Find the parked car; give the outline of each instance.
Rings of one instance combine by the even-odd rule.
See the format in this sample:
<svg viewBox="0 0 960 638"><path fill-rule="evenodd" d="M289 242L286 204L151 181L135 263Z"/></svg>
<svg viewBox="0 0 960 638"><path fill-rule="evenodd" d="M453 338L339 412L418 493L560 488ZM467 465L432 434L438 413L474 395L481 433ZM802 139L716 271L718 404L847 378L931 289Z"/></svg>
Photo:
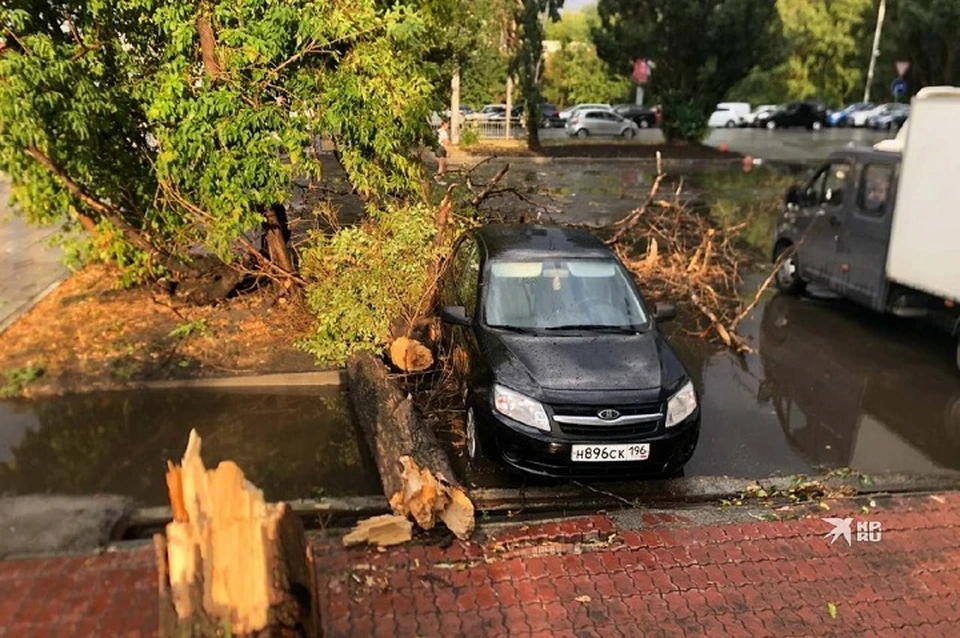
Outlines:
<svg viewBox="0 0 960 638"><path fill-rule="evenodd" d="M439 289L444 346L454 364L454 372L464 385L466 453L472 461L483 455L499 459L517 470L540 475L598 475L611 473L676 473L691 458L699 438L700 412L698 397L689 375L656 324L675 315L675 306L660 303L651 312L626 269L604 243L582 229L496 224L470 231L459 240Z"/></svg>
<svg viewBox="0 0 960 638"><path fill-rule="evenodd" d="M578 110L587 108L597 110L605 110L609 111L613 109L610 104L596 103L598 104L580 103L582 104L577 104L560 111L559 115L561 119L568 120L573 113Z"/></svg>
<svg viewBox="0 0 960 638"><path fill-rule="evenodd" d="M757 118L773 111L777 108L777 105L768 104L759 106L749 113L742 115L740 123L740 127L751 127L755 125Z"/></svg>
<svg viewBox="0 0 960 638"><path fill-rule="evenodd" d="M481 120L488 119L497 114L502 115L506 110L506 104L488 104L481 108L480 110L467 115L465 119L472 120Z"/></svg>
<svg viewBox="0 0 960 638"><path fill-rule="evenodd" d="M856 127L866 127L870 118L883 113L890 104L884 104L875 105L871 108L855 111L849 116L849 125Z"/></svg>
<svg viewBox="0 0 960 638"><path fill-rule="evenodd" d="M708 120L708 125L715 128L720 127L732 128L739 126L743 116L750 114L750 105L747 103L726 102L718 104Z"/></svg>
<svg viewBox="0 0 960 638"><path fill-rule="evenodd" d="M625 118L633 121L640 128L651 128L657 126L658 122L656 111L636 104L618 104L613 107L613 111Z"/></svg>
<svg viewBox="0 0 960 638"><path fill-rule="evenodd" d="M872 109L875 105L869 102L859 102L851 104L840 110L828 112L826 125L833 127L847 127L853 125L852 116L856 113Z"/></svg>
<svg viewBox="0 0 960 638"><path fill-rule="evenodd" d="M880 113L869 118L867 124L871 129L892 130L897 130L902 126L909 116L911 107L907 104L889 104L885 110Z"/></svg>
<svg viewBox="0 0 960 638"><path fill-rule="evenodd" d="M760 116L756 120L756 126L770 129L796 127L803 127L813 130L820 130L824 126L826 119L826 113L821 104L816 102L807 101L805 102L793 102L782 105L773 111Z"/></svg>
<svg viewBox="0 0 960 638"><path fill-rule="evenodd" d="M563 127L565 123L559 114L559 110L554 105L548 104L543 104L541 114L541 127L544 128Z"/></svg>
<svg viewBox="0 0 960 638"><path fill-rule="evenodd" d="M897 135L897 144L881 146L892 151L850 148L835 152L808 182L789 189L774 237L775 284L782 293L800 294L810 281L871 309L904 317L926 317L946 330L956 339L956 365L960 368L960 253L956 248L960 232L960 216L956 215L955 180L960 171L960 127L943 125L944 121L960 121L960 88L931 87L921 90L913 99L910 123Z"/></svg>
<svg viewBox="0 0 960 638"><path fill-rule="evenodd" d="M566 122L565 128L568 135L580 137L597 136L620 136L631 138L637 134L639 129L636 123L621 116L611 110L583 109L578 109Z"/></svg>

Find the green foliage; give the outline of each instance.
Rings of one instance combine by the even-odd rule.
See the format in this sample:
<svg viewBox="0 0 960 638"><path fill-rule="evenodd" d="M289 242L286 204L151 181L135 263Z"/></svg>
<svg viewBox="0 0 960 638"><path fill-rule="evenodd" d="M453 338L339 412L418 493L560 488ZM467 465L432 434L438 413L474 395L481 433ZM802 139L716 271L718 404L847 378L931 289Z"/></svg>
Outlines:
<svg viewBox="0 0 960 638"><path fill-rule="evenodd" d="M195 335L198 336L205 336L209 334L209 328L205 319L201 319L193 321L182 323L172 330L169 334L170 338L185 339Z"/></svg>
<svg viewBox="0 0 960 638"><path fill-rule="evenodd" d="M461 132L461 144L466 147L474 146L478 144L480 140L479 134L476 128L470 127L464 127Z"/></svg>
<svg viewBox="0 0 960 638"><path fill-rule="evenodd" d="M301 347L315 356L322 364L341 365L350 354L359 351L375 351L385 344L392 320L414 316L423 295L427 270L436 255L432 244L435 232L433 210L425 204L413 205L390 204L369 211L368 220L361 225L342 229L329 236L317 234L303 256L303 273L314 282L307 288L307 303L317 319L314 333L300 342Z"/></svg>
<svg viewBox="0 0 960 638"><path fill-rule="evenodd" d="M9 398L17 396L21 394L26 386L42 376L45 372L45 366L42 364L31 364L22 368L18 368L7 370L3 376L4 381L0 388L0 398Z"/></svg>
<svg viewBox="0 0 960 638"><path fill-rule="evenodd" d="M600 0L598 6L600 26L592 31L599 55L617 72L628 73L636 56L655 60L656 68L650 78L650 91L661 98L664 108L663 130L668 139L698 141L705 132L698 117L693 117L694 110L706 118L732 87L746 76L753 67L768 59L774 49L776 10L773 3L754 0ZM673 120L682 120L673 126Z"/></svg>
<svg viewBox="0 0 960 638"><path fill-rule="evenodd" d="M592 41L591 29L600 26L595 6L580 11L568 11L562 14L560 21L547 24L545 30L547 37L560 42L561 50L547 55L543 83L543 94L547 101L561 107L583 102L619 102L626 98L632 86L628 76L612 74L609 66L599 58Z"/></svg>
<svg viewBox="0 0 960 638"><path fill-rule="evenodd" d="M509 59L509 55L504 46L503 37L508 15L505 0L474 0L469 3L459 3L458 14L467 11L475 15L476 19L469 23L466 28L474 27L475 35L461 68L461 103L466 104L478 109L487 104L504 102L505 96L505 89Z"/></svg>
<svg viewBox="0 0 960 638"><path fill-rule="evenodd" d="M0 170L9 175L20 211L33 222L74 224L84 215L112 236L93 253L131 271L129 282L160 273L159 262L178 266L189 260L188 249L200 244L228 262L237 258L239 236L259 226L265 206L287 201L292 175L320 176L320 162L307 151L316 133L327 132L337 139L339 157L353 185L364 195L415 192L421 170L414 150L429 130L427 118L451 63L461 56L460 22L447 17L457 5L453 0L427 0L385 5L374 0L117 0L112 2L66 3L49 0L12 0L0 17L7 42L0 66ZM201 64L198 18L207 19L213 31L215 69ZM63 172L59 177L38 162L29 150L34 148ZM68 180L91 197L84 198L68 187Z"/></svg>

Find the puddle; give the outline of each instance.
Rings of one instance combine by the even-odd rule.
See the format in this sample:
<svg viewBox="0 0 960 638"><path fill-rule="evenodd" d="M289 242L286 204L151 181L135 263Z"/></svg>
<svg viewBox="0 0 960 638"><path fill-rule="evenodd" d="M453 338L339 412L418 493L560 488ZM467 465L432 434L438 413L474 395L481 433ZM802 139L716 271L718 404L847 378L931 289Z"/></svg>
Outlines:
<svg viewBox="0 0 960 638"><path fill-rule="evenodd" d="M80 494L111 493L134 497L143 506L166 505L165 461L182 457L191 426L203 437L203 458L208 468L225 459L235 460L254 484L263 489L268 501L304 497L381 494L381 488L376 468L350 418L346 398L334 389L298 388L243 389L228 390L161 390L83 394L32 401L18 400L0 402L0 495L36 493Z"/></svg>

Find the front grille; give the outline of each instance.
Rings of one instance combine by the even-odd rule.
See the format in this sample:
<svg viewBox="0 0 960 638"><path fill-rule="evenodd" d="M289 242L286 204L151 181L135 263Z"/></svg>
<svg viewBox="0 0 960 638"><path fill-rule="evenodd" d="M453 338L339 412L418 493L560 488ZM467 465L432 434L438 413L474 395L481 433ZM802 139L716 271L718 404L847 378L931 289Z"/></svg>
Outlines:
<svg viewBox="0 0 960 638"><path fill-rule="evenodd" d="M639 405L609 406L559 405L552 406L553 418L561 432L567 435L580 437L625 438L647 435L655 433L663 420L663 406L659 404L643 404ZM598 417L599 412L607 409L616 410L619 414L618 420L606 421Z"/></svg>

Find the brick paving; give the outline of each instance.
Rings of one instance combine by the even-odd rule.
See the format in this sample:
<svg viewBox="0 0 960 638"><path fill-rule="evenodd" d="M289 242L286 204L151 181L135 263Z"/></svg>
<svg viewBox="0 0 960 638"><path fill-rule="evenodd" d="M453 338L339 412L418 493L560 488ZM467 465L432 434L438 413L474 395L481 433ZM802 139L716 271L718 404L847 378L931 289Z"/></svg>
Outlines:
<svg viewBox="0 0 960 638"><path fill-rule="evenodd" d="M342 549L336 537L313 536L318 573L319 603L326 635L337 636L804 636L960 636L960 492L933 496L914 496L878 499L878 507L864 514L853 501L832 502L830 511L815 511L807 518L774 522L698 523L695 514L648 514L632 517L598 515L553 522L487 526L474 543L442 542L438 534L382 552L367 548ZM0 635L153 635L156 626L155 575L150 547L93 556L0 561ZM854 517L853 545L823 538L830 527L819 516ZM878 543L856 540L856 521L880 521L883 535Z"/></svg>

